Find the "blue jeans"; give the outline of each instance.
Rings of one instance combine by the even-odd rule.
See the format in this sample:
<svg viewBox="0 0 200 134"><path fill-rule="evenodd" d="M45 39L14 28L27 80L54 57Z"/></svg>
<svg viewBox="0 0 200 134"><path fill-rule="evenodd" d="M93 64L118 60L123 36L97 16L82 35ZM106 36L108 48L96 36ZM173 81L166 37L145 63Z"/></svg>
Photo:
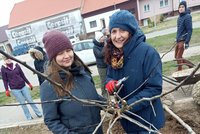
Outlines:
<svg viewBox="0 0 200 134"><path fill-rule="evenodd" d="M33 103L33 101L29 90L27 86L25 86L21 89L12 89L11 91L13 95L20 104L24 104L26 100L28 103ZM21 105L22 108L27 119L27 120L31 120L32 118L32 117L27 106L28 105ZM38 117L41 117L42 115L38 108L37 108L35 104L30 104L33 110Z"/></svg>

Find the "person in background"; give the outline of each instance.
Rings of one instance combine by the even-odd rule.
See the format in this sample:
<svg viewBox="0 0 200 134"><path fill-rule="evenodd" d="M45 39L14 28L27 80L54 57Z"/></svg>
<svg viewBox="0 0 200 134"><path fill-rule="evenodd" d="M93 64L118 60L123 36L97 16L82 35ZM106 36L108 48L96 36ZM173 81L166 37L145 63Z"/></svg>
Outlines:
<svg viewBox="0 0 200 134"><path fill-rule="evenodd" d="M113 94L118 87L117 84L119 80L125 77L129 78L123 82L123 87L119 92L119 96L124 99L127 103L129 105L143 98L150 98L162 94L162 63L159 55L157 51L145 42L145 36L139 27L137 21L133 15L133 14L126 10L120 10L112 15L110 18L109 27L111 38L104 50L105 52L105 58L108 65L106 83L106 88L110 94ZM155 128L159 129L163 127L165 122L164 112L160 98L156 98L152 103L149 101L143 101L137 105L133 105L129 111L141 117L139 118L133 115L128 114L129 117L141 123L149 128L154 128L149 124L152 124ZM131 122L127 120L122 118L120 120L123 127L127 134L150 134L148 131ZM120 103L119 106L123 106ZM127 97L125 96L130 95ZM142 118L145 120L140 119Z"/></svg>
<svg viewBox="0 0 200 134"><path fill-rule="evenodd" d="M191 68L195 65L194 64L187 60L183 58L183 56L184 50L188 48L189 47L189 43L191 38L193 29L192 26L192 16L190 15L190 11L187 7L187 5L186 1L181 1L178 8L179 14L179 16L177 22L177 27L176 44L177 42L175 49L175 58L177 61L178 67L178 71L181 71L182 69L182 65L186 65L190 68Z"/></svg>
<svg viewBox="0 0 200 134"><path fill-rule="evenodd" d="M94 46L93 49L94 54L96 59L96 63L97 67L101 82L101 86L102 96L106 98L107 98L107 93L105 89L105 81L106 75L107 65L104 60L103 50L104 46L104 36L102 32L95 32L95 39L93 39Z"/></svg>
<svg viewBox="0 0 200 134"><path fill-rule="evenodd" d="M2 77L5 89L6 89L6 96L10 97L10 93L9 88L10 88L12 94L20 104L24 104L26 100L29 103L34 103L31 96L30 92L26 84L26 82L31 90L33 89L33 87L29 81L28 81L23 72L21 68L17 63L13 63L10 58L4 57L4 65L2 65L1 69ZM21 105L22 108L27 120L32 120L33 118L30 113L28 108L27 105ZM35 104L30 104L32 108L35 113L39 118L42 117L42 113L39 110Z"/></svg>
<svg viewBox="0 0 200 134"><path fill-rule="evenodd" d="M108 40L109 40L110 36L109 29L107 28L103 28L101 32L103 33L104 37L104 45L106 45Z"/></svg>
<svg viewBox="0 0 200 134"><path fill-rule="evenodd" d="M65 99L65 101L54 102L42 104L43 113L44 117L44 121L48 128L55 134L91 134L95 129L101 120L100 112L100 108L96 106L92 106L86 105L71 99L67 92L69 92L76 97L81 99L92 100L103 100L103 97L97 94L93 80L91 76L91 73L87 66L82 62L78 56L74 53L72 45L69 39L66 35L61 32L56 30L52 30L45 33L43 37L43 42L49 59L49 63L47 67L47 74L49 78L55 82L60 83L63 89L53 84L48 81L44 81L41 86L40 94L41 98L41 101L49 101L61 99ZM100 127L96 134L102 134L102 128Z"/></svg>
<svg viewBox="0 0 200 134"><path fill-rule="evenodd" d="M30 49L29 52L31 56L34 60L34 65L36 70L42 73L46 72L45 71L45 68L47 67L45 67L48 60L48 59L45 52L40 46L36 46L36 47ZM38 76L39 84L41 85L45 79L39 75Z"/></svg>

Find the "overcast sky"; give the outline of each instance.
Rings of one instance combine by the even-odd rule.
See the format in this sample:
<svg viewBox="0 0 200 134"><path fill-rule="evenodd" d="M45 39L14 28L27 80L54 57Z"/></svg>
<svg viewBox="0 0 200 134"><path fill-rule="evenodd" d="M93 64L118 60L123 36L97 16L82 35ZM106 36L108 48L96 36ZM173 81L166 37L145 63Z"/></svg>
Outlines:
<svg viewBox="0 0 200 134"><path fill-rule="evenodd" d="M15 3L22 1L24 0L0 0L0 27L6 25L10 24L9 23L10 13Z"/></svg>

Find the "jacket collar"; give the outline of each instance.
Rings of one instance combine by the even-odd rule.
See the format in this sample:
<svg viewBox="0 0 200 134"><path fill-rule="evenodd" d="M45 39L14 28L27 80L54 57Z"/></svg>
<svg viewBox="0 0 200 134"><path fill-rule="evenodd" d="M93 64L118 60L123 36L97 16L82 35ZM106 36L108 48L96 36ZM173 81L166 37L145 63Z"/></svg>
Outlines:
<svg viewBox="0 0 200 134"><path fill-rule="evenodd" d="M136 33L135 31L134 35L131 36L133 37L130 37L129 41L124 45L123 49L125 60L129 55L129 54L133 52L138 45L142 42L145 42L146 38L144 34L139 27L138 29L137 27Z"/></svg>
<svg viewBox="0 0 200 134"><path fill-rule="evenodd" d="M71 72L73 76L83 75L85 73L84 68L83 66L75 66L73 64L71 69L69 69L69 72ZM61 78L62 79L66 79L66 74L67 76L66 71L65 73L62 69L60 72L59 70L59 74Z"/></svg>
<svg viewBox="0 0 200 134"><path fill-rule="evenodd" d="M1 66L3 66L8 69L10 70L14 70L16 67L17 63L15 62L13 62L13 69L10 69L5 63Z"/></svg>

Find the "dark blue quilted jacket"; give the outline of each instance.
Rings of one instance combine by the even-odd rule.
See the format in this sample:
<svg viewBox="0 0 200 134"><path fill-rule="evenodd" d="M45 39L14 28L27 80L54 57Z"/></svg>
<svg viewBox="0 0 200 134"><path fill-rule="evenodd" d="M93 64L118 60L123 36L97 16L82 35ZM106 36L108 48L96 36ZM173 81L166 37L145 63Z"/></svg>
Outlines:
<svg viewBox="0 0 200 134"><path fill-rule="evenodd" d="M187 10L185 12L180 14L177 21L177 33L176 40L177 42L182 41L183 41L187 44L189 44L192 34L192 15L191 17L190 12L191 11Z"/></svg>

